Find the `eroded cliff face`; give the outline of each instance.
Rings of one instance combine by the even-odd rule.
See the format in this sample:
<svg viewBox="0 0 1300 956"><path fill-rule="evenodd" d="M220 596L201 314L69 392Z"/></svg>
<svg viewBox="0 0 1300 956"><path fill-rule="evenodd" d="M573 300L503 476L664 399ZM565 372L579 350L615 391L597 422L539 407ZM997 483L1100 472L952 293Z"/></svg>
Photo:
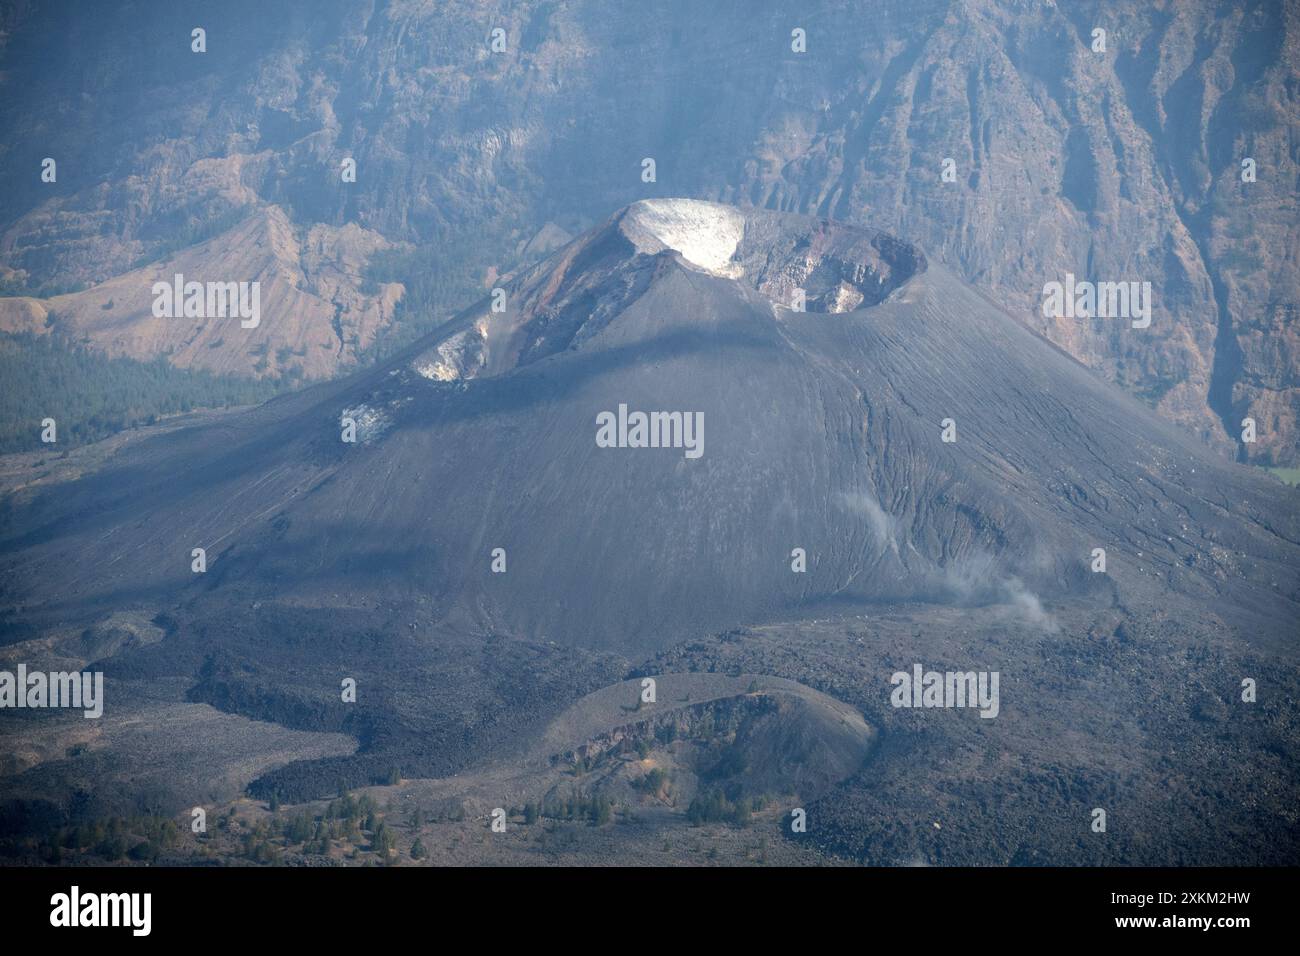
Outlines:
<svg viewBox="0 0 1300 956"><path fill-rule="evenodd" d="M1226 454L1283 464L1298 458L1296 157L1297 10L1281 3L1149 2L1043 4L1002 0L814 3L795 14L776 2L669 3L649 9L583 2L336 3L234 4L197 25L193 13L150 3L71 16L54 5L16 4L6 16L3 171L13 190L0 208L0 260L7 289L43 294L115 280L189 242L232 242L251 213L280 208L302 243L313 227L357 225L356 259L382 243L409 242L439 264L463 265L492 279L535 256L538 236L580 231L637 198L685 196L813 214L882 229L916 243L1051 340ZM1043 316L1043 285L1069 274L1098 281L1151 281L1152 325ZM391 294L344 267L323 302L352 301L361 342L391 322ZM355 358L352 346L326 354L324 335L293 333L315 349L307 376L327 375ZM248 342L237 338L203 353L225 370L257 366ZM853 307L851 291L827 288L829 310ZM39 182L40 160L58 157L58 183ZM208 53L190 52L190 29L208 29ZM1256 418L1258 442L1241 444L1241 418ZM505 52L491 51L490 32L505 29ZM340 165L355 158L356 182L342 182ZM806 31L806 53L792 50L793 29ZM643 159L655 159L655 182L643 182ZM1255 160L1255 182L1242 182L1245 158ZM1105 29L1105 50L1094 50L1094 29ZM10 305L32 323L32 305ZM148 335L135 348L160 348Z"/></svg>
<svg viewBox="0 0 1300 956"><path fill-rule="evenodd" d="M817 62L818 81L801 75L790 84L812 91L787 99L820 103L820 110L786 110L759 134L760 147L730 194L762 205L799 209L872 224L909 238L961 271L1047 337L1216 447L1261 461L1294 461L1297 449L1297 264L1296 162L1289 144L1296 132L1296 16L1278 4L979 4L889 5L861 36L823 38L856 65L855 82L836 90L834 71ZM1151 328L1135 331L1124 322L1043 316L1042 286L1069 273L1104 280L1151 280L1155 312ZM1255 417L1261 434L1254 445L1240 445L1241 419ZM1255 160L1255 182L1242 182L1242 161ZM1106 30L1106 51L1093 51L1097 28ZM944 160L951 159L955 182L943 181Z"/></svg>
<svg viewBox="0 0 1300 956"><path fill-rule="evenodd" d="M77 292L41 299L22 297L0 299L0 331L54 333L89 344L108 355L147 359L165 355L174 366L240 375L327 378L348 366L390 320L404 289L397 283L376 284L374 292L363 292L358 281L369 256L389 245L381 236L352 224L341 227L318 223L305 230L295 229L280 207L256 207L229 231ZM158 315L158 285L175 286L180 275L182 292L189 282L258 282L257 316L242 317L232 296L218 315L185 316L185 295L171 297L175 312Z"/></svg>

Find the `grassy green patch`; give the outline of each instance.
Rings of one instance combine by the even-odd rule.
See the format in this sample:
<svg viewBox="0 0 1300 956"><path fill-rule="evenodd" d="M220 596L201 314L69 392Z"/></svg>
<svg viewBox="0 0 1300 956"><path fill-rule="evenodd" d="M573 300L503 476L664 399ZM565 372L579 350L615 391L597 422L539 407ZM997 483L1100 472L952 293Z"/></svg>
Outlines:
<svg viewBox="0 0 1300 956"><path fill-rule="evenodd" d="M1269 467L1266 470L1285 483L1292 486L1300 486L1300 468Z"/></svg>

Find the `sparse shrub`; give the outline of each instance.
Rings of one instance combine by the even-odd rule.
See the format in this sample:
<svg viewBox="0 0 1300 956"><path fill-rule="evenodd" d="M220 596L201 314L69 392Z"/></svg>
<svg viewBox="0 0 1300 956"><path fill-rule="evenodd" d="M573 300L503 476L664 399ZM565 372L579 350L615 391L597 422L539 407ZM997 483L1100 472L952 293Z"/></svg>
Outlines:
<svg viewBox="0 0 1300 956"><path fill-rule="evenodd" d="M609 799L602 796L594 799L591 803L589 811L589 815L592 825L599 826L607 824L612 820L612 804Z"/></svg>
<svg viewBox="0 0 1300 956"><path fill-rule="evenodd" d="M396 839L391 829L380 821L376 826L371 844L371 850L376 853L382 858L387 858L396 848Z"/></svg>
<svg viewBox="0 0 1300 956"><path fill-rule="evenodd" d="M95 852L106 860L111 861L120 860L127 852L127 844L125 839L119 835L106 837L96 845Z"/></svg>
<svg viewBox="0 0 1300 956"><path fill-rule="evenodd" d="M659 793L668 781L669 777L668 773L661 768L656 767L652 769L644 775L638 783L640 788L651 794L655 794Z"/></svg>
<svg viewBox="0 0 1300 956"><path fill-rule="evenodd" d="M148 862L153 862L157 860L161 854L161 850L156 844L146 841L142 841L133 846L129 852L129 856L132 860Z"/></svg>

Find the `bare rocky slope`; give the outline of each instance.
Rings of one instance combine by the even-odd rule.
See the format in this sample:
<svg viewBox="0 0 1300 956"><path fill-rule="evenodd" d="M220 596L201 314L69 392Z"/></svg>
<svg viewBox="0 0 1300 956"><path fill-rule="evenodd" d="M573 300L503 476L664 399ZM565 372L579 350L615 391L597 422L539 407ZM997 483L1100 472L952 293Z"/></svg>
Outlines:
<svg viewBox="0 0 1300 956"><path fill-rule="evenodd" d="M300 236L279 207L256 208L223 233L80 291L44 298L22 297L0 298L0 329L11 332L56 333L74 342L88 344L108 355L147 359L163 356L180 368L199 368L223 374L319 379L335 374L375 341L378 332L392 321L394 307L404 291L394 282L367 294L360 290L360 279L372 252L389 247L379 236L352 225L339 228L317 223ZM177 274L185 281L258 282L258 315L249 319L237 314L234 295L226 315L182 319L154 314L155 282L174 287Z"/></svg>
<svg viewBox="0 0 1300 956"><path fill-rule="evenodd" d="M105 348L263 374L296 367L310 378L345 368L391 318L392 294L373 288L357 269L289 269L275 289L275 321L258 339L123 321L148 289L112 291L113 309L103 309L105 282L145 283L136 265L176 253L176 241L216 239L220 254L199 261L245 280L280 269L277 248L246 248L247 216L286 216L301 245L326 226L356 264L384 243L410 242L422 261L489 283L542 251L555 234L582 232L610 209L643 197L684 195L865 223L916 242L1048 338L1224 454L1266 464L1294 464L1298 453L1297 324L1297 7L1272 0L1042 3L1025 0L892 0L863 7L838 0L808 4L675 2L617 10L593 2L331 2L223 5L221 13L156 2L94 7L14 2L0 14L2 52L0 258L6 289L44 297L83 284L91 291L52 303L8 302L0 311L3 328L30 326L48 308ZM1117 321L1043 318L1041 288L1069 273L1094 279L1151 281L1155 303L1151 328L1133 336ZM58 183L40 182L40 161L58 158ZM189 51L194 26L208 29L208 52ZM1243 417L1257 419L1258 442L1240 442ZM356 183L340 182L343 159L357 160ZM1242 159L1255 160L1257 181L1242 182ZM791 50L793 29L806 31L806 53ZM644 158L656 159L656 182L642 181ZM505 30L504 52L490 51L490 32ZM446 281L438 308L464 291ZM1105 52L1093 50L1095 28L1106 30ZM945 159L953 159L954 182L941 178Z"/></svg>
<svg viewBox="0 0 1300 956"><path fill-rule="evenodd" d="M504 285L503 309L489 296L383 365L245 410L171 426L39 478L14 465L0 525L0 602L8 660L78 659L106 672L109 701L162 734L161 719L185 720L193 743L160 759L177 770L163 806L194 806L194 789L229 800L234 779L254 796L300 802L403 776L434 781L431 792L472 790L480 811L494 800L559 798L576 786L638 806L651 765L675 769L683 789L800 798L815 824L801 839L824 853L878 863L1293 862L1297 855L1295 625L1300 592L1300 536L1294 490L1218 455L1024 326L914 246L880 232L802 215L662 198L632 204ZM119 772L140 759L137 721L107 725L91 762L38 712L3 725L22 761L0 780L0 834L45 829L67 818L67 790L92 782L85 806L104 812L136 797ZM967 709L901 710L890 706L890 673L915 666L1000 672L1005 710L990 721ZM704 416L696 445L601 447L599 417L620 407ZM254 749L255 732L230 714L329 737L265 736L278 761L213 761L214 780L194 779L194 748ZM672 732L628 695L641 676L661 676ZM726 675L738 686L718 697L665 678L689 672ZM1113 838L1090 840L1087 814L1098 805L1114 811ZM771 695L768 678L793 681L830 698ZM1243 677L1259 681L1258 703L1241 699ZM343 678L357 681L356 703L340 699ZM206 570L195 573L192 548L206 549Z"/></svg>
<svg viewBox="0 0 1300 956"><path fill-rule="evenodd" d="M1222 462L993 306L911 246L886 235L815 219L690 201L656 200L635 204L506 285L503 312L487 298L397 358L359 376L278 399L254 411L131 446L94 478L39 491L6 534L7 580L31 614L44 615L180 594L321 606L396 603L444 625L623 651L770 615L813 600L1015 600L1028 609L1055 595L1154 605L1169 593L1232 605L1277 629L1294 615L1299 534L1291 489ZM599 416L620 409L703 417L695 441L679 427L673 448L600 447ZM1095 547L1107 548L1113 574L1089 571ZM208 573L192 574L190 551L207 551ZM794 547L808 554L807 574L790 573ZM506 551L508 573L490 571L496 548ZM805 288L807 312L781 301Z"/></svg>

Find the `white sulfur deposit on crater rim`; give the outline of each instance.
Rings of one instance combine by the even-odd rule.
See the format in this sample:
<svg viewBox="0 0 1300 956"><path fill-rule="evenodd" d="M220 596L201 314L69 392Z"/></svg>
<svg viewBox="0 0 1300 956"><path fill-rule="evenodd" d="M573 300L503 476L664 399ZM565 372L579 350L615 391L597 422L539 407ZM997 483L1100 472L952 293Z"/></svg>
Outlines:
<svg viewBox="0 0 1300 956"><path fill-rule="evenodd" d="M624 221L624 232L642 251L659 252L660 248L645 248L648 243L675 250L689 263L705 271L730 277L737 277L743 273L742 268L731 261L744 234L746 218L732 206L690 199L657 199L640 201L631 205Z"/></svg>

